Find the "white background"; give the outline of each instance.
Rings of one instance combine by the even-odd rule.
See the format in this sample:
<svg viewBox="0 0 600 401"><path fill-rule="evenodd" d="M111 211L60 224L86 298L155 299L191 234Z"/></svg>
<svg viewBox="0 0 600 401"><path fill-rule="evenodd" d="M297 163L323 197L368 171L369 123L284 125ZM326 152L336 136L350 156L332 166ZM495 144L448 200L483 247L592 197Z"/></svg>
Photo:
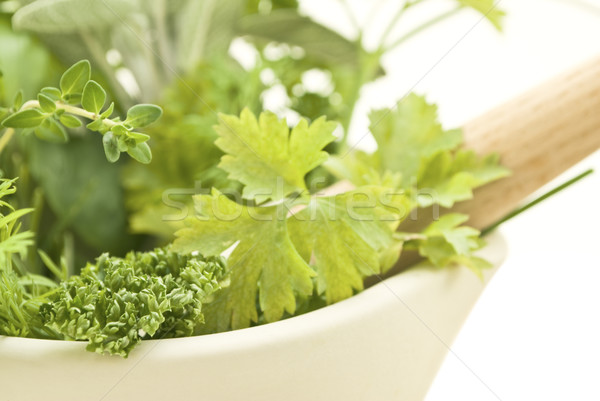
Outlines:
<svg viewBox="0 0 600 401"><path fill-rule="evenodd" d="M460 357L448 357L430 391L426 401L457 400L465 401L508 400L600 400L600 211L600 153L596 153L552 184L560 183L589 167L595 167L597 173L506 224L502 228L509 245L509 257L480 299L451 349ZM600 1L548 0L502 0L499 5L507 11L504 32L499 34L474 13L467 12L417 37L406 46L388 55L383 61L389 76L365 89L352 130L352 138L359 139L366 133L366 112L373 106L390 106L412 88L440 105L441 120L448 126L458 126L481 113L539 83L594 56L600 56ZM343 12L334 0L306 0L301 3L306 13L350 36L354 33ZM400 1L350 1L361 22L375 4L380 4L382 12L376 19L367 42L372 41ZM438 12L450 2L432 0L424 15Z"/></svg>

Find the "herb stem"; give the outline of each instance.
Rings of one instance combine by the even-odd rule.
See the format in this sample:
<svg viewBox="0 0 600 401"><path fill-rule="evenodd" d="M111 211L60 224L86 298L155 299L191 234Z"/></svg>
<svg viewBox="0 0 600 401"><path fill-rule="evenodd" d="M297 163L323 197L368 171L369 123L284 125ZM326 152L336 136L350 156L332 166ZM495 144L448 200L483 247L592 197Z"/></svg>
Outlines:
<svg viewBox="0 0 600 401"><path fill-rule="evenodd" d="M495 229L500 225L529 209L550 197L579 181L594 172L592 168L586 171L560 185L532 201L521 207L511 212L496 222L485 228L481 231L481 235L485 235L491 232Z"/></svg>
<svg viewBox="0 0 600 401"><path fill-rule="evenodd" d="M90 120L96 120L100 117L99 115L85 110L74 106L56 102L57 109L63 109L67 113L75 115L86 118ZM118 124L110 120L105 120L106 125L110 127L117 125Z"/></svg>
<svg viewBox="0 0 600 401"><path fill-rule="evenodd" d="M407 0L403 5L396 13L393 17L382 35L380 42L380 48L383 48L386 41L393 30L397 25L398 22L407 10L416 5L420 3L425 0L412 0L414 1Z"/></svg>
<svg viewBox="0 0 600 401"><path fill-rule="evenodd" d="M60 102L55 102L57 110L63 110L67 113L89 119L94 121L101 117L99 115L74 106L65 104ZM0 139L0 155L11 140L14 135L15 131L13 128L7 128ZM19 111L41 107L37 100L30 100L23 104ZM104 119L103 122L109 129L120 124L108 119Z"/></svg>
<svg viewBox="0 0 600 401"><path fill-rule="evenodd" d="M385 48L386 52L393 50L401 44L425 30L434 25L440 22L453 16L465 7L461 5L449 11L439 15L435 17L407 33L399 38L389 46Z"/></svg>
<svg viewBox="0 0 600 401"><path fill-rule="evenodd" d="M78 107L62 103L63 102L56 102L56 110L63 110L67 113L85 118L94 121L100 118L100 115L90 112ZM34 108L38 108L41 106L37 100L32 100L26 102L19 111ZM109 119L104 119L103 122L107 127L111 128L120 124Z"/></svg>
<svg viewBox="0 0 600 401"><path fill-rule="evenodd" d="M344 10L350 22L353 26L358 32L358 36L361 37L361 31L362 31L359 23L349 4L347 0L338 0L338 1Z"/></svg>

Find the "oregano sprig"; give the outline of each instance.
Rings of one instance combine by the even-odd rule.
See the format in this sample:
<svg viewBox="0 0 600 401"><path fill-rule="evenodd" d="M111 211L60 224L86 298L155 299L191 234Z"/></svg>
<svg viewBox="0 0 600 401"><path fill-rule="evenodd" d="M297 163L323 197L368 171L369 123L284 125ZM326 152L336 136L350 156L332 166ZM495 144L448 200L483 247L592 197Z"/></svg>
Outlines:
<svg viewBox="0 0 600 401"><path fill-rule="evenodd" d="M97 132L103 135L103 145L107 159L111 162L117 162L122 152L126 152L137 161L146 164L150 162L152 157L151 150L147 143L150 136L133 130L145 127L158 119L162 114L162 108L152 104L139 104L130 108L124 121L117 117L111 117L114 111L114 102L105 108L107 93L99 83L91 79L91 67L89 61L81 60L65 71L60 80L59 87L45 87L38 94L36 100L23 101L21 91L17 94L12 108L7 110L1 125L8 128L4 134L5 143L12 137L15 129L31 130L42 140L61 143L68 141L68 135L65 128L76 128L83 125L81 118L92 121L85 126L91 131Z"/></svg>

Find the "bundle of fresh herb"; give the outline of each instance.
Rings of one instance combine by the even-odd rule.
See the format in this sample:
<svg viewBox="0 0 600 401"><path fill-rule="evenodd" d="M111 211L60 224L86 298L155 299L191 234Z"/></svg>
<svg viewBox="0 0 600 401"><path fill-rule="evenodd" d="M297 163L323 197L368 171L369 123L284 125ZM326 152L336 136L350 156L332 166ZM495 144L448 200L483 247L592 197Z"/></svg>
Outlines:
<svg viewBox="0 0 600 401"><path fill-rule="evenodd" d="M423 1L406 1L386 29L376 50L368 51L361 45L365 27L356 26L358 35L350 40L301 14L295 1L196 1L158 2L152 7L139 7L136 1L40 0L0 2L0 65L4 78L0 83L0 120L4 128L0 143L0 167L4 177L20 177L20 191L15 193L12 179L3 181L0 193L7 214L0 218L0 334L90 341L87 349L126 356L141 339L212 333L276 321L343 300L363 289L365 278L386 273L407 249L413 249L438 267L464 263L478 273L488 264L472 254L483 245L477 230L462 225L468 216L448 213L420 232L396 232L400 224L416 209L437 205L447 208L472 197L473 189L508 174L494 155L482 157L461 148L461 131L442 129L436 107L414 93L402 99L395 108L373 111L370 129L379 147L373 154L349 146L347 136L361 86L383 75L381 57L425 28L464 9L478 10L498 28L502 14L490 0L454 2L457 6L391 41L398 20ZM242 63L234 51L239 45L254 52L254 63ZM328 79L324 88L314 89L306 81L312 73ZM284 101L263 111L273 90L284 94ZM334 193L323 188L345 180L345 190ZM90 63L79 59L90 59L99 69L92 80ZM59 76L60 66L75 63ZM19 220L28 231L18 233ZM126 118L110 117L120 111ZM45 86L55 80L59 87Z"/></svg>
<svg viewBox="0 0 600 401"><path fill-rule="evenodd" d="M224 261L217 257L206 259L200 256L192 256L175 253L162 249L149 252L128 254L124 259L111 257L106 254L100 256L95 264L86 266L80 274L62 282L58 290L49 296L50 302L43 304L40 309L45 325L63 335L66 340L89 340L88 350L126 356L141 339L189 336L193 334L195 327L203 322L202 303L217 290L225 269Z"/></svg>

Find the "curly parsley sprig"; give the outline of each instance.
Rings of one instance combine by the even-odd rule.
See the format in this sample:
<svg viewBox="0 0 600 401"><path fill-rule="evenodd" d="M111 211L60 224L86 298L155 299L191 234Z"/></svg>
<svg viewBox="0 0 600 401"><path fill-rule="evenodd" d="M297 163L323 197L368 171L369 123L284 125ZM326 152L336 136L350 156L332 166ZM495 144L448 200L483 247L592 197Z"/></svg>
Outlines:
<svg viewBox="0 0 600 401"><path fill-rule="evenodd" d="M66 339L88 341L87 349L94 352L120 355L124 357L143 339L150 338L181 337L192 335L196 326L204 322L202 306L220 286L219 282L225 274L225 261L219 257L204 258L200 255L178 254L165 249L157 249L150 252L131 252L124 258L111 257L107 254L100 256L95 264L88 264L81 273L62 282L52 301L41 306L40 312L46 326L63 335Z"/></svg>

